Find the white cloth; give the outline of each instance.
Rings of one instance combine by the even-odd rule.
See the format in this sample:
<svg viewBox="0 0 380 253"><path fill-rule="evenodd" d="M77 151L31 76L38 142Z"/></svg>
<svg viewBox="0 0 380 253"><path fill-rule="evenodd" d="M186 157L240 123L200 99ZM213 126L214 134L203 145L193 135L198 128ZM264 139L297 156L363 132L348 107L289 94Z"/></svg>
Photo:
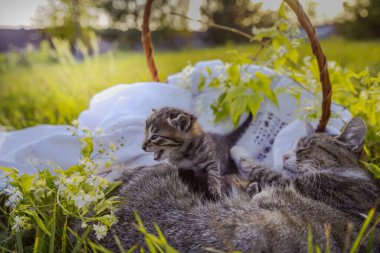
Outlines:
<svg viewBox="0 0 380 253"><path fill-rule="evenodd" d="M113 155L115 165L120 163L123 170L137 166L155 164L151 153L145 153L141 148L144 135L144 127L146 119L152 109L167 106L177 107L195 114L206 131L221 133L225 133L234 129L229 119L215 125L210 105L219 95L220 91L206 86L212 79L220 75L225 71L223 62L216 60L197 63L193 68L186 68L181 72L169 77L168 84L156 83L148 83L120 84L107 89L97 94L91 99L89 108L81 113L78 119L79 123L79 129L85 127L94 132L95 150L101 149L113 142L118 148ZM0 132L0 165L19 169L20 173L35 173L38 168L45 168L57 164L65 169L79 162L80 156L80 145L78 138L85 135L80 131L73 137L73 128L69 126L49 125L42 125L21 130L8 132ZM282 156L303 133L303 124L298 120L295 111L298 107L295 98L285 92L278 96L279 109L267 101L264 101L258 114L238 144L246 148L252 157L269 164L274 164L277 169L282 166ZM329 123L329 131L336 132L350 119L350 114L341 107L333 105L332 110L340 115L343 120L331 119ZM273 70L254 65L248 65L240 70L253 76L258 70L267 75L277 75ZM282 76L276 76L271 85L272 88L297 85L292 79ZM313 94L304 92L301 97L301 103L316 99ZM198 86L201 74L205 76L205 87L200 93ZM102 163L105 157L96 151L95 159ZM108 177L113 178L119 174L119 169ZM96 129L104 129L102 133Z"/></svg>

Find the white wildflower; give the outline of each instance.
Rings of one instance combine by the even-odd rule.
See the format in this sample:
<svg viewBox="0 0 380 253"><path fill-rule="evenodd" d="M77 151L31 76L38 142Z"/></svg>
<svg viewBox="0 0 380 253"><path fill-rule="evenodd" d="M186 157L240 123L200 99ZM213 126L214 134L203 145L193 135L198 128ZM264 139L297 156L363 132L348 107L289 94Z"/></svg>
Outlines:
<svg viewBox="0 0 380 253"><path fill-rule="evenodd" d="M227 79L226 74L221 74L217 77L220 83L224 83Z"/></svg>
<svg viewBox="0 0 380 253"><path fill-rule="evenodd" d="M17 204L23 199L23 196L19 189L10 185L8 185L8 187L3 190L3 194L7 195L8 197L8 198L5 203L5 205L12 208L12 209L16 208Z"/></svg>
<svg viewBox="0 0 380 253"><path fill-rule="evenodd" d="M66 180L65 176L61 175L59 175L57 180L54 181L54 183L58 188L58 192L62 195L65 190L67 189L66 184Z"/></svg>
<svg viewBox="0 0 380 253"><path fill-rule="evenodd" d="M74 174L68 178L67 177L66 184L69 185L77 185L84 181L85 179L85 177L84 176L80 176L78 173L76 173Z"/></svg>
<svg viewBox="0 0 380 253"><path fill-rule="evenodd" d="M104 129L102 128L95 128L95 132L94 130L95 135L100 135L104 134Z"/></svg>
<svg viewBox="0 0 380 253"><path fill-rule="evenodd" d="M85 197L83 193L82 192L78 192L76 195L72 196L72 200L73 200L78 209L82 209L87 203L87 200L86 202Z"/></svg>
<svg viewBox="0 0 380 253"><path fill-rule="evenodd" d="M182 70L179 76L179 83L178 85L183 88L188 90L192 90L192 83L191 78L194 71L195 70L193 66L192 65L188 65Z"/></svg>
<svg viewBox="0 0 380 253"><path fill-rule="evenodd" d="M78 120L73 120L71 123L74 127L78 127L79 125L79 121Z"/></svg>
<svg viewBox="0 0 380 253"><path fill-rule="evenodd" d="M83 165L84 166L84 170L87 171L94 169L95 166L93 162L88 158L84 158L80 160L79 165Z"/></svg>
<svg viewBox="0 0 380 253"><path fill-rule="evenodd" d="M15 216L13 222L12 230L16 230L14 231L19 232L25 229L28 223L29 219L28 217L24 216Z"/></svg>
<svg viewBox="0 0 380 253"><path fill-rule="evenodd" d="M280 57L284 56L287 52L287 51L286 47L282 46L280 46L277 51Z"/></svg>
<svg viewBox="0 0 380 253"><path fill-rule="evenodd" d="M246 72L242 72L240 75L240 78L243 83L245 83L249 82L252 78L251 74Z"/></svg>
<svg viewBox="0 0 380 253"><path fill-rule="evenodd" d="M105 225L97 224L93 224L93 229L95 232L97 239L98 240L100 240L105 237L108 231L108 229Z"/></svg>

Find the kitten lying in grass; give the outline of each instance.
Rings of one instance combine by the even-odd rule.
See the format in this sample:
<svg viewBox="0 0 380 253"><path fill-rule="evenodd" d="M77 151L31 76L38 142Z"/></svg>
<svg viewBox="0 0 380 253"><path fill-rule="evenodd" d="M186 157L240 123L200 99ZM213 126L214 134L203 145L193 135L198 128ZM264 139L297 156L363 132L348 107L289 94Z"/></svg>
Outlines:
<svg viewBox="0 0 380 253"><path fill-rule="evenodd" d="M353 118L339 137L333 137L323 133L313 133L301 140L294 151L294 162L285 164L288 177L256 163L248 158L238 149L232 149L232 155L239 163L240 169L253 181L260 182L261 192L250 198L244 191L237 196L221 198L217 201L203 201L203 197L190 191L188 186L179 177L176 167L166 164L136 168L126 172L121 179L124 184L114 193L123 199L120 210L116 214L120 220L100 243L108 249L118 251L118 246L112 234L117 234L125 250L135 245L144 245L144 235L132 225L136 223L134 212L139 215L149 232L156 233L154 223L161 229L169 244L180 252L204 252L206 247L224 251L259 252L279 252L283 253L308 252L308 227L310 227L315 245L319 245L323 253L329 240L330 252L342 252L345 247L350 245L356 237L365 218L363 217L374 204L380 193L379 186L359 164L358 153L362 146L366 130L365 126L361 119ZM375 234L373 252L379 252L380 236L378 228ZM353 224L352 233L346 244L348 222ZM328 240L326 238L326 227L330 227ZM368 243L368 237L364 244Z"/></svg>
<svg viewBox="0 0 380 253"><path fill-rule="evenodd" d="M230 173L236 171L235 166L229 155L229 150L239 139L249 125L252 119L251 115L246 119L242 125L227 135L222 135L205 133L194 115L176 108L165 107L154 111L148 118L146 122L145 135L145 139L142 147L145 151L154 153L154 159L159 161L168 158L169 162L178 167L182 179L189 183L196 191L205 193L213 197L219 197L223 192L227 190L229 184L234 183L241 184L243 182Z"/></svg>

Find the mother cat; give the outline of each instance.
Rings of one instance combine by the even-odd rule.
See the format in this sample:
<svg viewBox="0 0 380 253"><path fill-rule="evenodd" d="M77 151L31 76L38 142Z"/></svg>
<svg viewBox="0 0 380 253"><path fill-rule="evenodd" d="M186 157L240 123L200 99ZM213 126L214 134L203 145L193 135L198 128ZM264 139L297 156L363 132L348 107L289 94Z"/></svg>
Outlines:
<svg viewBox="0 0 380 253"><path fill-rule="evenodd" d="M118 235L125 250L136 244L143 245L143 236L132 226L135 222L134 210L138 213L148 230L154 233L153 222L159 226L170 244L181 252L204 252L204 246L226 251L238 250L245 252L307 252L308 225L312 229L314 241L324 249L326 243L324 224L331 224L330 252L342 252L348 223L352 223L354 228L352 237L356 236L366 213L373 205L380 192L379 187L359 164L358 155L364 141L366 126L360 118L354 118L348 124L340 136L333 137L323 133L312 133L300 141L293 152L294 160L291 167L286 167L290 172L289 176L277 173L243 157L235 150L231 155L238 160L243 171L251 168L248 177L253 181L259 181L262 191L251 198L245 193L215 202L205 201L202 196L191 192L179 178L177 169L165 164L148 167L141 167L125 173L122 179L125 184L115 193L124 199L118 214L120 220L100 243L113 251L118 250L112 234ZM379 230L375 237L375 245L379 247Z"/></svg>

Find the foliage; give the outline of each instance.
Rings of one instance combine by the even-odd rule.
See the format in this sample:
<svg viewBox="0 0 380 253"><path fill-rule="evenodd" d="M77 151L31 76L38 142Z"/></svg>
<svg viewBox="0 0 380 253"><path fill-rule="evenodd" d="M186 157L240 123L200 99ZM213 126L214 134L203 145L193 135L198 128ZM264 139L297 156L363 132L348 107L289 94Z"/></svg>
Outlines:
<svg viewBox="0 0 380 253"><path fill-rule="evenodd" d="M92 0L51 0L38 8L37 14L34 18L35 23L45 31L46 33L55 38L64 39L70 42L73 47L77 40L88 42L91 31L91 27L95 25L98 18L98 13L94 5Z"/></svg>
<svg viewBox="0 0 380 253"><path fill-rule="evenodd" d="M380 1L376 0L356 0L354 1L345 3L345 10L344 14L341 18L341 24L338 25L338 31L344 36L348 38L360 39L373 38L380 38Z"/></svg>
<svg viewBox="0 0 380 253"><path fill-rule="evenodd" d="M380 215L377 213L375 208L372 208L368 213L365 220L364 220L360 230L356 237L354 239L352 243L350 243L350 239L352 232L353 225L350 223L347 224L346 238L349 240L345 240L345 244L343 248L343 252L347 252L351 253L362 252L362 249L366 249L363 252L373 252L373 238L376 232L376 228L380 222ZM316 245L313 239L312 230L310 226L308 228L308 253L322 253L323 248L325 253L329 253L331 245L330 246L331 234L331 226L327 224L324 225L324 230L326 241L326 245Z"/></svg>
<svg viewBox="0 0 380 253"><path fill-rule="evenodd" d="M112 27L124 31L131 29L140 29L142 22L143 12L146 1L124 0L96 0L95 2L97 6L105 11L112 20ZM187 27L187 22L178 16L171 14L174 12L184 15L188 12L189 0L155 0L152 5L152 9L150 21L150 28L153 30L160 30L169 28L176 30L185 30Z"/></svg>
<svg viewBox="0 0 380 253"><path fill-rule="evenodd" d="M302 91L306 91L317 95L316 99L300 106L298 116L303 118L316 119L320 118L322 97L317 60L308 56L300 57L299 49L304 41L298 38L299 33L298 28L289 22L284 5L281 5L279 12L281 18L277 21L273 27L254 29L255 32L251 39L262 45L253 57L247 54L237 54L226 66L224 71L211 81L209 86L220 89L222 93L212 106L216 121L230 117L235 126L239 121L241 114L248 111L255 115L264 99L268 100L277 105L276 94L284 90L270 90L271 79L276 76L283 75L290 77L300 85L285 90L298 100ZM380 92L380 72L374 76L367 70L357 72L341 66L333 60L328 63L330 74L330 78L333 85L333 101L347 108L352 114L361 116L367 123L369 127L369 135L376 138L368 138L367 147L367 154L371 155L371 159L380 157L380 150L377 144L380 139L376 134L380 129L380 106L379 102ZM259 72L254 77L247 75L244 70L247 64L253 62L260 66L265 66L277 71L275 76L269 76ZM202 81L200 87L205 86ZM332 117L339 117L339 115L332 115Z"/></svg>
<svg viewBox="0 0 380 253"><path fill-rule="evenodd" d="M20 175L16 169L10 168L1 168L8 180L6 187L0 192L5 201L2 211L5 218L4 231L1 235L0 246L13 250L15 244L18 251L32 249L42 252L70 251L73 245L69 238L71 229L68 224L74 220L82 223L81 227L94 231L97 239L103 238L111 226L118 221L114 214L119 200L117 196L107 196L120 182L109 183L105 178L96 175L96 170L99 165L91 159L93 155L94 145L92 139L92 133L86 130L86 136L79 139L82 145L81 159L80 163L64 170L57 165L51 164L49 169L44 169L33 175ZM29 243L32 238L36 238L34 244Z"/></svg>
<svg viewBox="0 0 380 253"><path fill-rule="evenodd" d="M276 12L270 11L261 11L261 5L262 5L249 0L225 0L221 1L211 0L205 0L201 7L202 19L207 23L213 23L226 26L250 33L253 26L266 27L273 25L273 20L277 20L277 16ZM241 37L231 33L221 32L220 30L209 27L206 36L207 40L215 44L223 44L229 41L243 41Z"/></svg>

